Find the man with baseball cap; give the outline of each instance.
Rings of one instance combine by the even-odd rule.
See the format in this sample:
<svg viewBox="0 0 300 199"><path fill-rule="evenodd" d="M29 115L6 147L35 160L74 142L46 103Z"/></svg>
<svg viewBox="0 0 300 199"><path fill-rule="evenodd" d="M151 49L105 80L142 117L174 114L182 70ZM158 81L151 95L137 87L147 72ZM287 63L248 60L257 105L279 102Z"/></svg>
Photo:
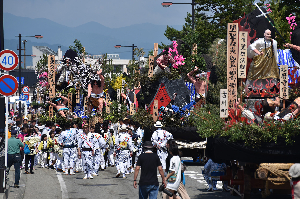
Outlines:
<svg viewBox="0 0 300 199"><path fill-rule="evenodd" d="M7 171L9 172L11 166L14 165L15 171L15 181L14 186L15 188L19 188L20 172L21 161L22 161L20 153L20 147L24 147L24 144L18 139L16 139L17 134L17 130L12 130L11 133L11 137L12 138L8 139L8 146L7 155L8 153L7 160L7 167L8 165Z"/></svg>
<svg viewBox="0 0 300 199"><path fill-rule="evenodd" d="M165 178L160 160L157 154L153 153L153 148L154 148L151 141L146 141L144 144L144 153L141 154L138 159L134 174L134 182L133 184L134 188L137 188L137 183L136 181L140 168L142 168L139 184L139 199L146 199L149 195L149 199L155 199L157 198L159 183L157 177L157 168L162 178L162 182L166 188L166 183Z"/></svg>

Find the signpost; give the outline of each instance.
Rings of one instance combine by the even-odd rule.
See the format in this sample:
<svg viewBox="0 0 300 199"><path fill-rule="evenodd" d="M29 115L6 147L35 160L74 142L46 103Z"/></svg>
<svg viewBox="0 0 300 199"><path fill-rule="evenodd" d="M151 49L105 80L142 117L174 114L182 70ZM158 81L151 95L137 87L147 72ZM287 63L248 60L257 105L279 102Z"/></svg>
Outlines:
<svg viewBox="0 0 300 199"><path fill-rule="evenodd" d="M10 71L15 69L18 64L19 60L18 62L18 57L16 53L10 50L4 50L0 52L0 68L6 71Z"/></svg>
<svg viewBox="0 0 300 199"><path fill-rule="evenodd" d="M4 75L0 77L0 93L5 96L8 96L12 95L17 91L18 87L18 83L15 77L14 77L10 75Z"/></svg>
<svg viewBox="0 0 300 199"><path fill-rule="evenodd" d="M4 75L0 77L0 93L5 96L6 112L6 116L5 121L6 119L5 132L5 167L7 167L7 160L8 140L8 115L9 111L8 106L8 97L16 92L18 88L18 83L15 77L14 77L10 75ZM0 68L6 71L9 71L15 69L19 62L18 55L17 57L16 53L10 50L4 50L0 52ZM6 185L6 179L3 184Z"/></svg>

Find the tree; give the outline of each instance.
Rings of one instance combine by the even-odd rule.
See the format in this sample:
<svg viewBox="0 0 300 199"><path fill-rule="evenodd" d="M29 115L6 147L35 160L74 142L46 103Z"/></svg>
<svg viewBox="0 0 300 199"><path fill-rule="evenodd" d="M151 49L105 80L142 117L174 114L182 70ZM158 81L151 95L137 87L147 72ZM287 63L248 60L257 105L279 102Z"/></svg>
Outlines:
<svg viewBox="0 0 300 199"><path fill-rule="evenodd" d="M82 56L87 54L85 51L84 47L83 46L79 40L75 39L73 43L74 43L74 46L70 45L69 48L76 52L79 56Z"/></svg>

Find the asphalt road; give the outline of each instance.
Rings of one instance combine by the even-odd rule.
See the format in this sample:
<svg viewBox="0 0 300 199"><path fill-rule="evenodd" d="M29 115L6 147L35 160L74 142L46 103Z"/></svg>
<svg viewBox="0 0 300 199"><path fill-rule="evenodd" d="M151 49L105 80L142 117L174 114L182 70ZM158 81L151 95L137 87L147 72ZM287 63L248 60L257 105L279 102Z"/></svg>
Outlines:
<svg viewBox="0 0 300 199"><path fill-rule="evenodd" d="M20 188L15 188L11 187L9 190L9 199L41 199L39 198L48 199L92 199L96 198L107 199L127 199L138 198L138 189L134 189L133 184L133 174L127 175L127 179L117 178L115 176L117 172L115 167L109 167L104 171L100 171L98 176L94 177L94 179L81 179L85 176L82 172L75 175L65 175L61 172L58 172L36 166L35 169L35 174L24 174L24 169L22 172L20 184ZM186 189L191 199L238 199L241 197L233 196L228 192L222 192L222 183L218 181L218 191L210 192L206 191L207 187L202 174L202 166L195 164L191 164L187 166L187 170L185 173L186 185ZM291 198L289 195L270 195L269 199L282 199ZM9 175L9 180L8 184L13 185L14 174L13 168ZM256 193L250 198L257 199L262 198L260 193ZM157 198L162 198L160 192ZM160 176L158 181L161 181Z"/></svg>

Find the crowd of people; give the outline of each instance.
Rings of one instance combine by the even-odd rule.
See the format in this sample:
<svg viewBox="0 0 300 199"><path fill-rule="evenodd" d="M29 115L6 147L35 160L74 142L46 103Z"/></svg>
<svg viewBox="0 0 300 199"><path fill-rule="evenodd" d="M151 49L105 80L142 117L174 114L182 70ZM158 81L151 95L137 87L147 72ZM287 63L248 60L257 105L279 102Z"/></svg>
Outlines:
<svg viewBox="0 0 300 199"><path fill-rule="evenodd" d="M92 179L109 166L116 168L116 178L120 177L125 178L129 173L137 172L134 177L136 183L137 174L140 168L142 168L142 174L140 178L140 186L147 185L152 182L148 175L144 176L145 172L155 172L155 176L150 174L150 178L156 178L154 181L156 196L158 191L158 183L156 174L158 165L161 169L162 181L166 188L173 194L172 198L175 198L177 192L183 198L189 198L182 182L182 170L181 161L178 155L179 154L178 147L171 133L162 129L163 125L159 120L153 125L157 128L153 133L150 141L143 141L144 133L143 129L136 123L127 119L121 120L116 124L107 121L103 124L98 123L93 125L86 120L79 124L72 122L61 125L53 124L49 122L43 125L38 121L34 120L29 121L25 118L22 122L18 121L9 123L8 156L8 163L7 172L9 172L11 166L15 165L15 180L14 187L19 188L20 174L24 168L24 173L29 175L34 174L36 166L46 169L52 169L58 172L62 172L66 175L75 175L80 172L85 174L83 179ZM156 164L155 169L147 169L145 166L141 167L143 161L145 161L145 154L150 152L155 154ZM143 195L151 193L144 190ZM163 198L168 198L165 193ZM151 159L146 158L147 162ZM152 164L146 164L151 167ZM143 157L140 161L139 157ZM3 160L0 164L4 164ZM138 186L135 183L134 187Z"/></svg>

